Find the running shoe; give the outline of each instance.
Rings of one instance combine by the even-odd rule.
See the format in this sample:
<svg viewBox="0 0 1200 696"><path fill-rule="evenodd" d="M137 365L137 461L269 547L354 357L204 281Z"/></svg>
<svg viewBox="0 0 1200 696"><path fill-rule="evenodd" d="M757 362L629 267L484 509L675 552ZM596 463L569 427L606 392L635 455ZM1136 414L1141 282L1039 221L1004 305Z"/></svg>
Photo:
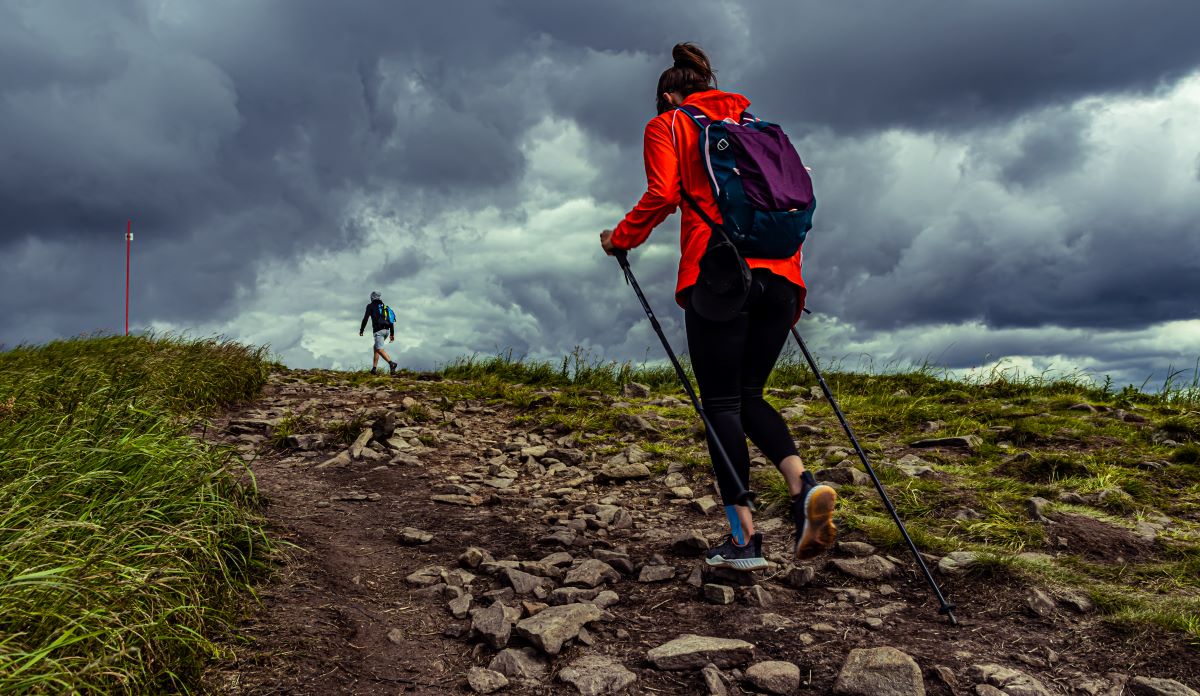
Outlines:
<svg viewBox="0 0 1200 696"><path fill-rule="evenodd" d="M750 571L767 568L767 562L762 555L762 533L755 533L747 544L740 546L734 542L732 534L726 535L718 546L709 549L706 553L706 562L709 566L718 567L726 567L743 571Z"/></svg>
<svg viewBox="0 0 1200 696"><path fill-rule="evenodd" d="M806 481L800 494L792 498L792 514L796 527L793 553L795 558L799 560L810 559L828 550L836 542L837 528L833 521L833 515L836 504L837 494L833 488L827 485Z"/></svg>
<svg viewBox="0 0 1200 696"><path fill-rule="evenodd" d="M389 364L390 373L388 374L394 375L398 366L398 363L392 360Z"/></svg>

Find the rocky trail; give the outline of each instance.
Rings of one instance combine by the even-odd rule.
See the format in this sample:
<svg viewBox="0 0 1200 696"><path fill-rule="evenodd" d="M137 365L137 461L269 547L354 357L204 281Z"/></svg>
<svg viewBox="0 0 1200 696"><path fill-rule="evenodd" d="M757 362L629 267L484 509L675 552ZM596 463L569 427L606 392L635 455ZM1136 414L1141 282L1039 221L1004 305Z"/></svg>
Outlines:
<svg viewBox="0 0 1200 696"><path fill-rule="evenodd" d="M1100 618L1085 596L1049 592L964 571L971 556L928 557L949 599L958 604L959 627L949 626L911 559L897 550L882 550L849 533L828 556L797 566L786 557L790 527L780 516L759 517L771 568L760 573L709 572L698 559L726 525L707 473L672 462L657 468L636 434L614 435L617 454L580 444L577 433L523 424L514 406L462 399L451 404L427 382L411 379L362 385L309 383L292 372L275 374L260 400L214 420L204 436L235 444L252 467L273 535L282 542L277 566L227 645L230 658L213 663L204 678L205 689L218 694L615 694L835 693L873 695L1193 694L1200 683L1200 654L1174 634L1114 626ZM306 414L307 427L282 437L275 430L290 414ZM339 441L327 426L354 422L361 428ZM1083 529L1067 541L1082 545L1095 537Z"/></svg>

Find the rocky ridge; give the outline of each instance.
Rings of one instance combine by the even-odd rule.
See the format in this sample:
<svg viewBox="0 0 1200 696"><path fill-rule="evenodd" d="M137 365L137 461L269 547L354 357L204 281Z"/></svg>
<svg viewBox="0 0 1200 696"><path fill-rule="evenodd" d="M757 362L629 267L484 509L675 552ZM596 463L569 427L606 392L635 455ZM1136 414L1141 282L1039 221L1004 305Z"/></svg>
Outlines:
<svg viewBox="0 0 1200 696"><path fill-rule="evenodd" d="M214 665L205 681L217 691L230 694L285 687L297 693L614 693L1069 694L1193 694L1198 667L1171 663L1171 656L1196 656L1177 640L1154 647L1103 624L1085 596L989 582L969 573L981 560L967 551L926 558L960 608L961 628L945 625L910 559L848 535L829 556L803 565L786 557L787 523L767 510L758 523L768 537L770 568L755 575L709 569L698 558L724 527L715 493L705 472L654 455L644 437L667 425L645 417L625 423L626 434L600 446L588 433L525 425L511 406L467 398L451 403L428 383L413 379L376 385L314 384L283 372L259 401L214 423L219 438L237 447L250 464L269 503L265 515L295 548L263 591L264 608L241 627L252 647L233 647L235 659ZM820 478L839 486L863 484L845 449L831 444L825 463L811 463ZM911 477L939 475L931 464L912 452L895 463ZM961 437L955 442L916 442L913 446L970 449L978 443ZM335 421L358 431L333 435L323 426ZM648 399L650 393L634 387L622 399Z"/></svg>

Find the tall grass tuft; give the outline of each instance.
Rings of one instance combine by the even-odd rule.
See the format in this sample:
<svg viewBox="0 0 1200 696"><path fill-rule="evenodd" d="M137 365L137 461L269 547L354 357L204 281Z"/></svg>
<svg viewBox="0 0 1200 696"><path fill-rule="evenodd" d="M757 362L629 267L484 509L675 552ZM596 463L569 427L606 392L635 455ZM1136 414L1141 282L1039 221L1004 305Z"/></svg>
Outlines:
<svg viewBox="0 0 1200 696"><path fill-rule="evenodd" d="M231 450L215 447L188 436L192 420L209 410L253 397L265 383L269 366L264 351L221 340L194 340L169 337L85 337L0 353L0 693L153 693L187 690L195 684L201 664L216 648L206 639L223 626L232 597L246 589L248 577L267 548L255 511L255 490L246 481L244 464Z"/></svg>
<svg viewBox="0 0 1200 696"><path fill-rule="evenodd" d="M643 383L657 390L670 390L678 387L677 375L669 364L636 364L598 358L578 347L558 363L528 359L523 356L514 356L512 349L489 357L470 356L456 359L441 370L441 374L449 379L470 380L499 379L506 382L542 387L573 387L615 393L625 384L631 382Z"/></svg>

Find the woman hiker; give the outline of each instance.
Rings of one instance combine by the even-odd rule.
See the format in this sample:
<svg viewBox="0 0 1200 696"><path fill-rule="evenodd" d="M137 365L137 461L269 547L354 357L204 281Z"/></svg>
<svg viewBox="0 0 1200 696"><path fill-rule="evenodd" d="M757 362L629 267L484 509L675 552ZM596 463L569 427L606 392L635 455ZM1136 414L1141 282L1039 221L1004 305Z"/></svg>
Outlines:
<svg viewBox="0 0 1200 696"><path fill-rule="evenodd" d="M713 231L690 205L683 207L676 300L684 310L688 347L703 406L715 431L708 433L710 455L732 533L706 553L708 565L748 570L765 568L760 533L755 532L751 509L734 503L739 487L724 466L716 466L713 437L719 438L744 489L750 487L747 435L783 474L791 495L791 514L796 525L792 554L799 559L810 558L830 548L837 535L832 518L837 494L830 486L818 484L803 463L784 419L763 397L763 390L792 326L801 314L806 291L801 275L802 253L783 259L746 259L753 281L745 304L728 320L715 321L700 314L693 301L693 289L700 272L699 263ZM599 237L605 253L631 249L643 243L654 228L681 205L681 186L718 225L721 219L702 157L700 128L679 106L696 107L712 121L731 119L737 123L751 102L741 94L719 91L707 56L698 46L682 42L672 49L674 64L660 75L656 92L658 115L647 123L644 135L644 158L648 181L646 194L613 230L604 230Z"/></svg>

